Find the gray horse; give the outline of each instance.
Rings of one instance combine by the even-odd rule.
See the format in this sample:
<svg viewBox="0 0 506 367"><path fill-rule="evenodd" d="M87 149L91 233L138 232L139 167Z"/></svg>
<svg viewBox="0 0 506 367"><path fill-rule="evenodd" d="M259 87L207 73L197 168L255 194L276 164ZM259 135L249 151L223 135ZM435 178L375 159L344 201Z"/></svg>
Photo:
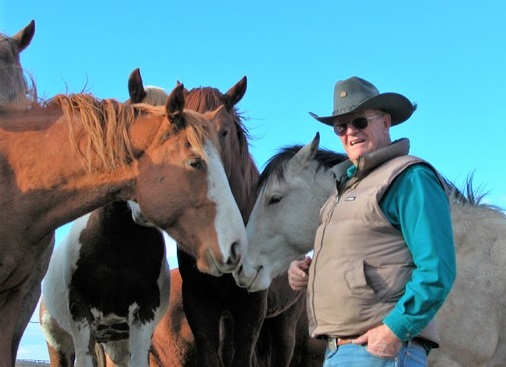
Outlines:
<svg viewBox="0 0 506 367"><path fill-rule="evenodd" d="M503 274L506 263L506 217L502 211L475 200L469 185L468 199L454 190L450 198L451 204L453 230L457 255L458 275L449 297L437 316L441 337L441 347L432 351L429 358L429 366L459 367L472 366L506 366L506 334L504 326L506 303L506 278ZM286 149L271 159L261 177L257 200L247 225L248 252L241 268L233 275L239 285L253 291L265 289L273 277L286 271L291 261L311 251L318 222L320 208L335 189L334 172L322 162L329 161L334 153L318 149L320 139L318 134L312 142L303 147L298 146Z"/></svg>

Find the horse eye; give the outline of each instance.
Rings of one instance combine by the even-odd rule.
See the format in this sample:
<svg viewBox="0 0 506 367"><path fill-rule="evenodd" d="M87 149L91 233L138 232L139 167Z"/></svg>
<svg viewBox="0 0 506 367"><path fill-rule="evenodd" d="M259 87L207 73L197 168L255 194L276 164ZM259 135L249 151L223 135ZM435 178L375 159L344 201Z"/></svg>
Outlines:
<svg viewBox="0 0 506 367"><path fill-rule="evenodd" d="M187 162L187 164L191 166L191 167L199 170L204 168L203 167L202 160L200 159L195 159Z"/></svg>
<svg viewBox="0 0 506 367"><path fill-rule="evenodd" d="M269 200L268 205L276 204L280 202L282 198L282 197L278 195L276 195L272 196Z"/></svg>
<svg viewBox="0 0 506 367"><path fill-rule="evenodd" d="M228 136L229 131L227 130L223 130L220 134L220 138L224 139L225 138Z"/></svg>

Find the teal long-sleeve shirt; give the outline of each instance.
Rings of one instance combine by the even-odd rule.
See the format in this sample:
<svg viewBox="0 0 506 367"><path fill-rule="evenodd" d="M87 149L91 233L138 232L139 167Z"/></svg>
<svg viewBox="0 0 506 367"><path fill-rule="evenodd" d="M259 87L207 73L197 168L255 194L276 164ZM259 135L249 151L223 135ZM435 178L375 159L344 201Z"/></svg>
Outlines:
<svg viewBox="0 0 506 367"><path fill-rule="evenodd" d="M383 321L402 341L407 341L420 333L434 317L446 298L452 286L456 276L456 263L449 203L447 196L443 190L436 175L431 168L423 164L417 164L409 167L396 178L380 202L380 206L386 217L394 227L400 230L412 254L415 267L413 271L411 280L407 283L405 293L399 300L392 311ZM353 175L354 167L350 167L348 174Z"/></svg>

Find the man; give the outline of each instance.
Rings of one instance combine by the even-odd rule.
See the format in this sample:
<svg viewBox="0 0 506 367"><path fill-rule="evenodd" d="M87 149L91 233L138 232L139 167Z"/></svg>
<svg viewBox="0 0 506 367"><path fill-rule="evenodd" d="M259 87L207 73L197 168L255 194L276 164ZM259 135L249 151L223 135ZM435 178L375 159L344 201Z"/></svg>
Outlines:
<svg viewBox="0 0 506 367"><path fill-rule="evenodd" d="M409 155L409 142L406 138L391 143L389 127L402 123L410 117L416 108L406 97L396 93L380 93L376 87L364 79L353 77L336 83L334 94L334 110L331 116L321 117L311 114L316 120L333 127L350 160L336 167L337 190L322 208L319 226L314 243L314 257L292 263L288 272L290 284L295 291L306 288L310 335L328 340L324 366L407 366L424 365L430 348L438 346L439 339L433 318L448 295L456 275L455 255L449 205L443 182L433 167L422 159Z"/></svg>

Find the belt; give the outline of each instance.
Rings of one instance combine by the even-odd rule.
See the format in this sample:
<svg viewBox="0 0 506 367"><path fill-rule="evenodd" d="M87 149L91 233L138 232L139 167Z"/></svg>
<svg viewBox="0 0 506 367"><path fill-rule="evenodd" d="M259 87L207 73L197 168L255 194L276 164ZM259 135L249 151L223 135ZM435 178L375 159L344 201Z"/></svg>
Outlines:
<svg viewBox="0 0 506 367"><path fill-rule="evenodd" d="M353 340L357 338L359 336L357 335L355 336L351 336L340 338L341 337L336 337L326 336L325 339L327 344L327 348L332 351L337 349L338 347L343 345L352 344Z"/></svg>
<svg viewBox="0 0 506 367"><path fill-rule="evenodd" d="M332 351L336 350L340 346L350 344L352 344L353 340L360 336L358 335L352 336L341 338L337 337L325 336L323 337L326 342L328 349ZM428 353L432 347L431 344L432 342L420 337L416 337L405 343L406 345L409 343L423 347L426 351L428 355Z"/></svg>

